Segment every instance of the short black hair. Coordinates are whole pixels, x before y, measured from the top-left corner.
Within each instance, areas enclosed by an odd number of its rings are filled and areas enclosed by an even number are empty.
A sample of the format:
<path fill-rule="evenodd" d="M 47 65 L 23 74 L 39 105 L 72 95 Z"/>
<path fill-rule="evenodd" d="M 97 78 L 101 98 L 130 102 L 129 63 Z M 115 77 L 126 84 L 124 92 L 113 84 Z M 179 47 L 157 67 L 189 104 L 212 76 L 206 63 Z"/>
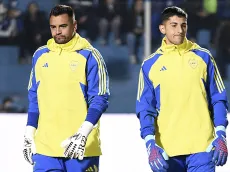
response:
<path fill-rule="evenodd" d="M 183 17 L 187 19 L 188 17 L 187 13 L 183 10 L 180 8 L 176 6 L 172 6 L 170 7 L 166 7 L 161 14 L 161 21 L 162 23 L 167 20 L 171 17 L 177 15 L 175 16 L 182 17 Z"/>
<path fill-rule="evenodd" d="M 73 19 L 74 22 L 75 18 L 75 14 L 74 11 L 71 6 L 63 5 L 56 5 L 55 7 L 51 9 L 49 17 L 54 16 L 58 16 L 63 14 L 67 14 L 69 17 Z"/>

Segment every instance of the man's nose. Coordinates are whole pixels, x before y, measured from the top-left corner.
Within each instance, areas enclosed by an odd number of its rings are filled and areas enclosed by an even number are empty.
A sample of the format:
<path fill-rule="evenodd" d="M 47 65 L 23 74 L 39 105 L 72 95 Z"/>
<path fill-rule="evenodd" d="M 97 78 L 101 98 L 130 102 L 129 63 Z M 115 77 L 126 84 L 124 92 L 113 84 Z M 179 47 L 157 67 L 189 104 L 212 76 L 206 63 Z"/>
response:
<path fill-rule="evenodd" d="M 180 25 L 178 28 L 178 33 L 181 33 L 179 34 L 183 33 L 183 29 Z"/>
<path fill-rule="evenodd" d="M 59 28 L 56 29 L 56 33 L 57 35 L 61 34 L 61 29 Z"/>

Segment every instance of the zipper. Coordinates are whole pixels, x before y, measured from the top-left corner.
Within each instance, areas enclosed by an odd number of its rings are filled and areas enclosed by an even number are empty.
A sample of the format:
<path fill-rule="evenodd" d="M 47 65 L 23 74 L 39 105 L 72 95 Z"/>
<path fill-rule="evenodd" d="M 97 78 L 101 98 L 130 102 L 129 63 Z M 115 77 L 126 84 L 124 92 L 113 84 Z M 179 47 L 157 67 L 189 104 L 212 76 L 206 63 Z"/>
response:
<path fill-rule="evenodd" d="M 179 71 L 178 75 L 178 79 L 179 87 L 178 89 L 180 89 L 181 93 L 182 94 L 178 95 L 178 102 L 181 106 L 183 103 L 183 98 L 182 100 L 183 94 L 183 89 L 184 91 L 183 87 L 184 73 L 183 74 L 184 70 L 184 54 L 181 53 L 177 47 L 178 58 L 179 68 L 178 73 Z"/>
<path fill-rule="evenodd" d="M 59 53 L 57 54 L 61 55 L 62 51 L 62 48 L 59 48 Z"/>

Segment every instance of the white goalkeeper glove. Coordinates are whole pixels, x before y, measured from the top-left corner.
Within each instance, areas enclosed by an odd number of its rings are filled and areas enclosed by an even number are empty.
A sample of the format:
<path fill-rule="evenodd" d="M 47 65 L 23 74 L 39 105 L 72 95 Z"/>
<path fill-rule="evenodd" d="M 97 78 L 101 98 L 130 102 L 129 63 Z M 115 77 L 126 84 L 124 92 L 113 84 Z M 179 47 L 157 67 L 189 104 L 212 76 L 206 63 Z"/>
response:
<path fill-rule="evenodd" d="M 87 121 L 85 121 L 81 126 L 77 133 L 63 141 L 61 144 L 61 146 L 65 149 L 64 153 L 64 157 L 73 159 L 74 158 L 78 158 L 79 160 L 83 160 L 84 156 L 85 148 L 88 135 L 89 135 L 93 128 L 94 127 L 93 124 Z"/>
<path fill-rule="evenodd" d="M 34 137 L 36 130 L 37 129 L 31 126 L 26 126 L 26 132 L 25 130 L 24 140 L 23 153 L 25 160 L 31 164 L 32 166 L 34 163 L 32 159 L 33 154 L 37 153 L 36 152 L 35 144 L 34 141 Z"/>

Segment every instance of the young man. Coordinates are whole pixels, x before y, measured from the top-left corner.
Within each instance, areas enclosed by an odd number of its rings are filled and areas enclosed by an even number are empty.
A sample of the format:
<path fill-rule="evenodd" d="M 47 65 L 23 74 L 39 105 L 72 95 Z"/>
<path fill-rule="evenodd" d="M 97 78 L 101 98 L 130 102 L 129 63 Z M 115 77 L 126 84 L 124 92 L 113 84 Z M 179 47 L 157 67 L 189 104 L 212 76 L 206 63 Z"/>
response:
<path fill-rule="evenodd" d="M 155 172 L 161 171 L 174 172 L 215 172 L 215 165 L 225 165 L 228 154 L 226 142 L 227 112 L 228 107 L 227 102 L 226 91 L 213 57 L 209 51 L 186 39 L 187 25 L 187 14 L 181 9 L 177 7 L 168 7 L 162 13 L 162 24 L 158 27 L 164 36 L 161 47 L 153 54 L 144 60 L 140 73 L 139 84 L 136 107 L 136 112 L 140 121 L 141 129 L 141 137 L 145 140 L 151 169 Z"/>
<path fill-rule="evenodd" d="M 32 63 L 32 69 L 28 89 L 29 104 L 28 113 L 28 118 L 25 135 L 24 148 L 23 152 L 25 158 L 29 163 L 34 164 L 34 171 L 44 172 L 49 171 L 75 172 L 98 171 L 99 157 L 101 154 L 99 134 L 99 119 L 108 106 L 109 89 L 108 88 L 108 76 L 105 64 L 102 57 L 98 51 L 90 45 L 88 41 L 77 34 L 76 31 L 77 26 L 74 13 L 71 7 L 62 5 L 58 5 L 53 8 L 50 13 L 50 25 L 51 33 L 53 38 L 48 41 L 46 46 L 41 47 L 34 53 Z"/>

